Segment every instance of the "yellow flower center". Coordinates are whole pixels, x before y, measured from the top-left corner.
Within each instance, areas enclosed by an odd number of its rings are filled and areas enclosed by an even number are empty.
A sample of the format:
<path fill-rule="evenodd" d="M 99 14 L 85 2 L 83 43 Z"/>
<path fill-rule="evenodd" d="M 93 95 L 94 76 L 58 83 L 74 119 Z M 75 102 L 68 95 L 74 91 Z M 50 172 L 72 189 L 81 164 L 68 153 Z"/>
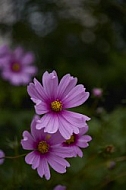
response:
<path fill-rule="evenodd" d="M 20 71 L 20 64 L 18 63 L 13 63 L 12 66 L 12 70 L 16 72 Z"/>
<path fill-rule="evenodd" d="M 65 142 L 68 144 L 70 144 L 74 142 L 75 140 L 75 139 L 74 135 L 71 135 L 70 139 L 66 140 Z"/>
<path fill-rule="evenodd" d="M 52 102 L 51 105 L 51 109 L 56 112 L 58 112 L 62 110 L 62 105 L 61 101 L 57 100 L 56 100 Z"/>
<path fill-rule="evenodd" d="M 43 154 L 48 152 L 49 148 L 49 145 L 45 142 L 47 141 L 41 141 L 40 143 L 39 141 L 38 147 L 38 151 L 42 153 Z"/>

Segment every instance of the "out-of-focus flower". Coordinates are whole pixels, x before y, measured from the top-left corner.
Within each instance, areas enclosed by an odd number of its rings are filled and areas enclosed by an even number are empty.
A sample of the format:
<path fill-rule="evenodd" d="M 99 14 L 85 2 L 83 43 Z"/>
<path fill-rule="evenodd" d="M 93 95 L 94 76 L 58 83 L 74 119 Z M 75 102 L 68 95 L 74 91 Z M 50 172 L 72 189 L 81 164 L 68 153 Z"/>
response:
<path fill-rule="evenodd" d="M 37 129 L 41 129 L 44 128 L 44 132 L 53 133 L 54 133 L 59 130 L 61 134 L 65 139 L 69 139 L 70 137 L 73 133 L 78 134 L 79 132 L 79 128 L 82 128 L 90 118 L 84 115 L 70 111 L 66 110 L 68 108 L 72 108 L 80 105 L 85 102 L 88 98 L 89 96 L 89 92 L 85 92 L 85 89 L 83 85 L 76 85 L 78 79 L 71 76 L 69 75 L 71 74 L 66 74 L 61 80 L 59 84 L 58 83 L 58 77 L 56 72 L 49 73 L 46 71 L 43 75 L 42 80 L 43 86 L 37 81 L 39 80 L 34 79 L 34 83 L 30 83 L 27 88 L 28 92 L 28 93 L 31 97 L 32 101 L 36 104 L 35 107 L 36 113 L 39 115 L 44 114 L 44 116 L 39 120 L 37 125 Z"/>
<path fill-rule="evenodd" d="M 116 164 L 116 162 L 114 161 L 108 161 L 106 164 L 108 169 L 110 169 L 110 170 L 115 168 Z"/>
<path fill-rule="evenodd" d="M 0 165 L 3 164 L 5 155 L 3 151 L 1 149 L 0 151 Z"/>
<path fill-rule="evenodd" d="M 6 62 L 9 50 L 9 49 L 7 45 L 4 45 L 0 46 L 0 67 L 1 69 L 4 64 Z"/>
<path fill-rule="evenodd" d="M 24 52 L 23 48 L 19 47 L 18 47 L 13 51 L 12 51 L 6 46 L 2 46 L 0 49 L 0 60 L 1 74 L 3 78 L 3 79 L 8 80 L 11 84 L 16 85 L 25 85 L 29 83 L 31 79 L 31 77 L 35 75 L 37 71 L 37 69 L 35 66 L 31 65 L 34 61 L 35 60 L 34 55 L 32 52 Z"/>
<path fill-rule="evenodd" d="M 103 91 L 101 88 L 93 88 L 92 91 L 92 93 L 94 97 L 98 97 L 98 98 L 102 97 Z"/>
<path fill-rule="evenodd" d="M 86 124 L 86 126 L 80 129 L 79 134 L 74 134 L 69 138 L 71 139 L 69 139 L 64 142 L 63 141 L 63 146 L 66 147 L 68 147 L 69 150 L 72 151 L 73 155 L 72 153 L 72 156 L 75 157 L 78 155 L 80 157 L 84 156 L 83 155 L 83 153 L 81 149 L 79 148 L 85 148 L 89 146 L 88 142 L 92 140 L 91 136 L 87 135 L 84 134 L 88 131 L 88 127 Z"/>
<path fill-rule="evenodd" d="M 115 147 L 112 145 L 107 145 L 105 148 L 105 152 L 107 153 L 111 153 L 110 154 L 114 152 L 115 152 Z"/>
<path fill-rule="evenodd" d="M 66 190 L 66 186 L 58 185 L 52 190 Z"/>
<path fill-rule="evenodd" d="M 46 176 L 45 177 L 48 181 L 50 178 L 50 172 L 49 165 L 56 171 L 59 173 L 65 173 L 66 171 L 66 167 L 68 167 L 71 165 L 64 159 L 67 157 L 71 157 L 71 153 L 70 152 L 67 148 L 62 146 L 61 144 L 63 141 L 63 139 L 59 132 L 52 134 L 44 133 L 44 131 L 43 129 L 39 130 L 36 129 L 36 122 L 38 118 L 36 117 L 35 116 L 31 124 L 31 135 L 28 131 L 24 131 L 23 134 L 23 140 L 21 140 L 21 142 L 23 149 L 30 150 L 32 150 L 32 152 L 28 153 L 25 158 L 26 163 L 32 165 L 32 169 L 37 169 L 37 171 L 40 177 Z"/>

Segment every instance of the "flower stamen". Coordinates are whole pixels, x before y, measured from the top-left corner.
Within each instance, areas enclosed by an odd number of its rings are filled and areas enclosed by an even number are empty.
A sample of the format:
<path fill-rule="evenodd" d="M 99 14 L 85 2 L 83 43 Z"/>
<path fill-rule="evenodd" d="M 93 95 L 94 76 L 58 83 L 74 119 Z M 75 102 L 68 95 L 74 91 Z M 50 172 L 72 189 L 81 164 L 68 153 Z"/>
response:
<path fill-rule="evenodd" d="M 49 145 L 45 142 L 47 141 L 40 141 L 37 148 L 38 148 L 38 151 L 43 154 L 48 152 L 49 148 Z"/>
<path fill-rule="evenodd" d="M 62 110 L 62 105 L 61 101 L 57 100 L 56 100 L 52 102 L 51 105 L 51 109 L 56 112 L 58 112 Z"/>
<path fill-rule="evenodd" d="M 75 139 L 74 135 L 71 135 L 70 139 L 66 140 L 65 143 L 69 145 L 70 144 L 74 143 Z"/>
<path fill-rule="evenodd" d="M 13 63 L 11 67 L 12 69 L 12 71 L 17 72 L 19 72 L 21 68 L 19 63 L 15 62 L 16 63 Z"/>

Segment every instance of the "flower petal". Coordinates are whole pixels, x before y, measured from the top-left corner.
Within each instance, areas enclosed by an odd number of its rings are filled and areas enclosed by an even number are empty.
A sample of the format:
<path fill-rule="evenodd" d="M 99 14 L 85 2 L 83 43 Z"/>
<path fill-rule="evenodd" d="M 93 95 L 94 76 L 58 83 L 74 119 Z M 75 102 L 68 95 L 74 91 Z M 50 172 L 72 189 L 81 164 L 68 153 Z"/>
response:
<path fill-rule="evenodd" d="M 38 120 L 39 120 L 39 116 L 36 115 L 33 119 L 31 123 L 31 133 L 36 143 L 43 139 L 44 139 L 45 135 L 43 130 L 40 130 L 36 129 L 36 125 Z"/>
<path fill-rule="evenodd" d="M 2 165 L 5 159 L 4 156 L 5 158 L 5 154 L 1 149 L 0 151 L 0 165 Z"/>
<path fill-rule="evenodd" d="M 63 147 L 60 145 L 57 145 L 53 146 L 51 150 L 51 154 L 53 154 L 55 156 L 56 155 L 60 157 L 65 158 L 73 157 L 73 151 L 69 149 L 67 148 L 69 147 Z"/>
<path fill-rule="evenodd" d="M 49 111 L 48 107 L 46 103 L 41 101 L 40 104 L 38 101 L 38 103 L 35 107 L 36 113 L 40 115 L 43 114 L 50 112 Z M 37 102 L 36 101 L 36 103 L 37 103 Z"/>
<path fill-rule="evenodd" d="M 46 95 L 42 86 L 38 81 L 38 80 L 34 78 L 34 83 L 30 83 L 27 88 L 27 91 L 28 93 L 31 97 L 32 98 L 38 99 L 44 101 L 45 101 L 45 100 L 47 97 L 47 95 Z"/>
<path fill-rule="evenodd" d="M 49 156 L 48 161 L 50 165 L 53 169 L 59 173 L 65 173 L 66 171 L 66 167 L 69 167 L 70 166 L 68 162 L 64 159 L 60 157 L 56 156 L 50 154 L 50 158 Z"/>
<path fill-rule="evenodd" d="M 85 87 L 84 89 L 83 85 L 78 85 L 72 89 L 62 101 L 63 101 L 63 104 L 65 108 L 70 108 L 78 106 L 85 102 L 88 98 L 89 96 L 89 92 L 85 92 Z"/>
<path fill-rule="evenodd" d="M 79 129 L 79 134 L 77 135 L 81 136 L 87 132 L 88 130 L 88 125 L 86 124 L 85 126 Z"/>
<path fill-rule="evenodd" d="M 8 46 L 7 45 L 4 45 L 0 46 L 0 58 L 9 54 L 10 52 L 10 50 Z"/>
<path fill-rule="evenodd" d="M 30 76 L 37 73 L 37 68 L 33 66 L 26 66 L 23 68 L 23 72 L 26 74 L 30 75 Z"/>
<path fill-rule="evenodd" d="M 36 129 L 40 129 L 39 130 L 46 127 L 48 124 L 48 123 L 52 122 L 50 120 L 52 119 L 51 115 L 47 113 L 48 114 L 46 114 L 42 117 L 41 118 L 41 119 L 37 121 L 36 128 Z"/>
<path fill-rule="evenodd" d="M 73 129 L 71 124 L 64 119 L 65 118 L 60 117 L 60 122 L 59 131 L 61 134 L 65 139 L 69 139 L 70 137 L 73 133 Z"/>
<path fill-rule="evenodd" d="M 38 154 L 36 150 L 36 155 L 33 160 L 32 163 L 32 169 L 35 169 L 39 166 L 40 162 L 40 155 L 39 152 Z"/>
<path fill-rule="evenodd" d="M 73 126 L 78 127 L 80 128 L 85 126 L 86 125 L 85 121 L 89 118 L 88 117 L 81 114 L 69 111 L 65 110 L 64 110 L 62 114 L 62 119 L 63 117 L 62 121 L 64 119 L 65 120 L 70 124 Z"/>
<path fill-rule="evenodd" d="M 48 98 L 51 100 L 49 101 L 55 100 L 57 92 L 58 83 L 58 79 L 57 74 L 54 70 L 52 73 L 48 73 L 47 70 L 43 75 L 42 79 L 43 85 L 45 91 L 48 96 Z"/>
<path fill-rule="evenodd" d="M 55 132 L 57 133 L 51 134 L 50 133 L 49 143 L 51 143 L 53 145 L 62 144 L 60 143 L 64 142 L 65 139 L 62 137 L 59 131 Z"/>
<path fill-rule="evenodd" d="M 87 135 L 82 135 L 84 136 L 79 137 L 77 141 L 77 146 L 82 147 L 80 148 L 85 148 L 89 146 L 88 141 L 89 143 L 92 139 L 91 136 Z"/>
<path fill-rule="evenodd" d="M 40 177 L 43 177 L 44 174 L 46 178 L 48 181 L 50 178 L 50 172 L 48 164 L 46 159 L 44 157 L 40 159 L 40 163 L 37 169 L 37 171 Z"/>
<path fill-rule="evenodd" d="M 24 52 L 22 48 L 23 47 L 17 47 L 14 51 L 13 55 L 14 53 L 13 57 L 14 56 L 17 61 L 21 59 L 22 59 L 23 54 Z"/>
<path fill-rule="evenodd" d="M 29 150 L 33 150 L 35 147 L 35 142 L 33 138 L 29 132 L 28 131 L 24 131 L 23 134 L 23 140 L 22 138 L 21 142 L 23 149 Z"/>
<path fill-rule="evenodd" d="M 21 63 L 25 65 L 33 63 L 35 60 L 34 54 L 31 52 L 29 52 L 25 54 L 22 58 Z"/>
<path fill-rule="evenodd" d="M 47 95 L 45 91 L 44 90 L 43 86 L 41 84 L 38 80 L 34 78 L 34 82 L 36 90 L 37 90 L 40 95 L 42 100 L 46 100 L 47 99 Z"/>
<path fill-rule="evenodd" d="M 83 157 L 83 153 L 79 147 L 75 146 L 73 146 L 73 147 L 75 154 L 79 156 L 79 157 Z"/>
<path fill-rule="evenodd" d="M 77 82 L 77 78 L 73 78 L 73 77 L 69 75 L 71 74 L 65 74 L 67 75 L 63 76 L 60 82 L 58 87 L 57 96 L 61 99 L 63 99 L 71 90 L 76 84 Z"/>
<path fill-rule="evenodd" d="M 48 123 L 45 127 L 44 132 L 53 133 L 57 132 L 58 128 L 59 128 L 60 124 L 59 120 L 56 114 L 55 115 L 53 114 L 49 114 L 47 115 L 51 118 L 50 119 Z"/>
<path fill-rule="evenodd" d="M 25 160 L 27 164 L 32 164 L 34 159 L 36 156 L 35 152 L 33 151 L 31 152 L 25 156 Z"/>

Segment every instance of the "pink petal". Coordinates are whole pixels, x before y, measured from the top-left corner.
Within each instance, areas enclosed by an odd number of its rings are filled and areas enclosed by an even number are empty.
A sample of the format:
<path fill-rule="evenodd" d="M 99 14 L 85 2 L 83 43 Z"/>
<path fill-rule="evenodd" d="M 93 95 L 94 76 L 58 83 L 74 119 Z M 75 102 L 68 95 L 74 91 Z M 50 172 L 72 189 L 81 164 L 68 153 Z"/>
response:
<path fill-rule="evenodd" d="M 45 176 L 48 181 L 50 178 L 50 172 L 48 164 L 46 159 L 44 158 L 43 157 L 40 161 L 39 167 L 37 169 L 38 173 L 40 177 L 43 177 L 44 174 Z"/>
<path fill-rule="evenodd" d="M 85 148 L 89 146 L 89 144 L 88 143 L 83 141 L 83 142 L 78 141 L 77 143 L 77 147 L 78 146 L 82 148 Z"/>
<path fill-rule="evenodd" d="M 90 145 L 86 142 L 90 142 L 92 139 L 89 135 L 86 135 L 82 136 L 78 139 L 77 144 L 79 147 L 84 148 L 88 147 Z"/>
<path fill-rule="evenodd" d="M 50 156 L 48 159 L 48 161 L 50 165 L 53 169 L 59 173 L 65 173 L 66 171 L 66 166 L 69 166 L 69 163 L 64 159 L 60 157 L 51 155 Z"/>
<path fill-rule="evenodd" d="M 26 155 L 25 160 L 27 164 L 32 164 L 34 159 L 36 156 L 35 152 L 33 151 L 31 152 L 30 153 Z"/>
<path fill-rule="evenodd" d="M 54 99 L 55 100 L 57 92 L 58 82 L 58 78 L 56 73 L 54 70 L 52 73 L 48 73 L 47 70 L 43 75 L 43 76 L 42 80 L 44 89 L 50 99 L 50 101 Z"/>
<path fill-rule="evenodd" d="M 87 135 L 84 135 L 80 137 L 79 140 L 80 141 L 88 142 L 92 140 L 91 136 Z"/>
<path fill-rule="evenodd" d="M 39 99 L 40 100 L 45 101 L 45 100 L 47 97 L 47 95 L 46 95 L 42 86 L 37 80 L 37 79 L 34 78 L 34 83 L 30 83 L 27 88 L 27 90 L 28 94 L 32 97 L 31 98 Z"/>
<path fill-rule="evenodd" d="M 58 87 L 58 93 L 57 91 L 58 98 L 59 96 L 62 100 L 63 98 L 64 97 L 71 91 L 71 89 L 76 85 L 77 81 L 77 78 L 74 78 L 69 75 L 71 74 L 66 74 L 61 80 Z"/>
<path fill-rule="evenodd" d="M 36 89 L 34 84 L 32 83 L 30 83 L 27 87 L 27 91 L 28 93 L 31 97 L 32 98 L 41 100 L 42 96 L 41 98 L 40 92 L 39 94 L 38 91 Z"/>
<path fill-rule="evenodd" d="M 60 122 L 59 131 L 61 134 L 65 139 L 69 139 L 70 137 L 73 133 L 73 129 L 71 124 L 64 119 L 65 118 L 60 117 Z"/>
<path fill-rule="evenodd" d="M 32 169 L 35 169 L 39 166 L 40 162 L 40 154 L 39 153 L 37 154 L 36 152 L 36 155 L 33 160 L 32 163 Z"/>
<path fill-rule="evenodd" d="M 83 157 L 83 153 L 79 147 L 75 146 L 73 147 L 76 154 L 77 155 L 80 157 Z"/>
<path fill-rule="evenodd" d="M 85 126 L 79 129 L 79 134 L 77 135 L 81 136 L 87 132 L 88 130 L 88 125 L 86 124 Z"/>
<path fill-rule="evenodd" d="M 48 114 L 46 114 L 42 117 L 41 118 L 41 119 L 37 121 L 36 128 L 36 129 L 40 129 L 39 130 L 47 126 L 49 122 L 50 124 L 52 117 L 51 118 L 50 114 L 46 113 Z"/>
<path fill-rule="evenodd" d="M 4 156 L 5 158 L 5 154 L 1 149 L 0 151 L 0 165 L 2 165 L 5 159 Z"/>
<path fill-rule="evenodd" d="M 41 101 L 42 102 L 38 103 L 39 104 L 35 106 L 36 113 L 40 115 L 43 114 L 47 113 L 51 110 L 49 110 L 47 104 L 46 103 Z M 37 102 L 36 99 L 35 101 Z"/>
<path fill-rule="evenodd" d="M 4 45 L 0 46 L 0 57 L 1 57 L 10 53 L 10 50 L 8 46 L 7 45 Z"/>
<path fill-rule="evenodd" d="M 57 132 L 58 129 L 60 125 L 60 122 L 57 116 L 58 115 L 49 114 L 47 115 L 51 118 L 50 119 L 48 123 L 45 127 L 44 132 L 53 133 Z"/>
<path fill-rule="evenodd" d="M 36 125 L 38 120 L 39 120 L 39 117 L 36 115 L 33 119 L 31 123 L 31 133 L 35 141 L 35 142 L 39 142 L 40 140 L 44 139 L 45 134 L 44 134 L 43 130 L 40 130 L 36 129 Z"/>
<path fill-rule="evenodd" d="M 1 66 L 6 69 L 7 67 L 8 69 L 8 65 L 10 61 L 10 57 L 11 56 L 7 55 L 4 57 L 0 57 L 0 66 Z"/>
<path fill-rule="evenodd" d="M 23 72 L 26 74 L 28 74 L 32 76 L 32 75 L 36 74 L 37 70 L 37 68 L 33 66 L 27 66 L 23 68 Z"/>
<path fill-rule="evenodd" d="M 56 155 L 63 158 L 68 158 L 73 156 L 73 152 L 69 149 L 67 148 L 69 147 L 63 147 L 60 145 L 57 146 L 56 144 L 55 146 L 53 146 L 51 150 L 51 155 L 52 153 L 55 157 Z"/>
<path fill-rule="evenodd" d="M 34 78 L 34 82 L 36 90 L 40 95 L 42 100 L 46 100 L 47 99 L 47 95 L 45 91 L 44 90 L 43 86 L 41 84 L 38 80 Z"/>
<path fill-rule="evenodd" d="M 83 85 L 78 85 L 72 89 L 63 100 L 62 99 L 65 108 L 70 108 L 78 106 L 82 104 L 87 100 L 89 96 L 89 92 L 85 92 L 85 87 L 84 89 Z"/>
<path fill-rule="evenodd" d="M 23 54 L 24 52 L 22 48 L 21 47 L 17 47 L 14 51 L 14 55 L 16 60 L 18 60 L 22 59 Z"/>
<path fill-rule="evenodd" d="M 62 112 L 62 119 L 63 117 L 62 121 L 64 118 L 64 121 L 66 121 L 71 125 L 75 126 L 76 127 L 80 127 L 85 126 L 85 116 L 81 114 L 69 111 L 65 110 Z"/>
<path fill-rule="evenodd" d="M 49 142 L 50 144 L 55 145 L 59 144 L 63 142 L 64 142 L 65 139 L 62 137 L 59 131 L 58 131 L 55 133 L 50 135 Z"/>
<path fill-rule="evenodd" d="M 29 132 L 28 131 L 24 131 L 23 134 L 23 140 L 22 138 L 21 142 L 23 149 L 29 150 L 33 150 L 35 147 L 35 143 L 33 138 Z"/>
<path fill-rule="evenodd" d="M 30 52 L 26 53 L 22 58 L 21 63 L 25 65 L 33 63 L 35 60 L 34 54 Z"/>

